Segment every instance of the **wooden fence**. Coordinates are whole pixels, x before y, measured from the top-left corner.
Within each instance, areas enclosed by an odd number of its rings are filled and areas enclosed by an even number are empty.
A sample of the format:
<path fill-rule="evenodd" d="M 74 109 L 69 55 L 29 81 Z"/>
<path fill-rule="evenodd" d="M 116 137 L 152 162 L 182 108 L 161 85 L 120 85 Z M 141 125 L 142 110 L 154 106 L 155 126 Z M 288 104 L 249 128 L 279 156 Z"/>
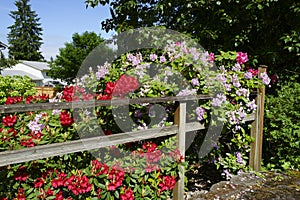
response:
<path fill-rule="evenodd" d="M 40 86 L 41 87 L 36 86 L 35 88 L 37 92 L 36 95 L 40 95 L 45 94 L 49 96 L 49 98 L 50 98 L 54 97 L 59 90 L 59 89 L 54 87 L 50 87 Z"/>
<path fill-rule="evenodd" d="M 74 102 L 70 103 L 46 103 L 28 104 L 0 105 L 0 113 L 8 113 L 32 111 L 53 110 L 53 109 L 90 108 L 97 106 L 116 106 L 132 104 L 151 103 L 174 102 L 178 102 L 178 106 L 174 118 L 174 125 L 162 128 L 154 128 L 143 130 L 122 133 L 105 136 L 100 136 L 59 143 L 50 144 L 15 150 L 0 152 L 0 167 L 13 164 L 41 159 L 54 156 L 60 156 L 66 154 L 96 149 L 113 145 L 121 144 L 165 136 L 176 135 L 177 140 L 176 141 L 180 152 L 184 157 L 185 153 L 185 143 L 186 133 L 189 132 L 205 129 L 205 125 L 198 122 L 192 122 L 186 123 L 186 105 L 188 101 L 193 101 L 201 99 L 211 99 L 213 96 L 205 95 L 197 95 L 195 96 L 169 97 L 151 98 L 141 98 L 126 100 L 115 100 Z M 250 157 L 250 166 L 255 170 L 259 172 L 260 168 L 262 145 L 263 113 L 264 107 L 264 88 L 258 90 L 256 101 L 258 106 L 256 113 L 246 118 L 246 121 L 253 121 L 252 124 L 251 135 L 256 139 L 251 146 Z M 184 173 L 180 174 L 180 178 L 174 189 L 174 199 L 180 200 L 184 199 Z M 264 72 L 265 68 L 259 67 L 259 73 Z"/>

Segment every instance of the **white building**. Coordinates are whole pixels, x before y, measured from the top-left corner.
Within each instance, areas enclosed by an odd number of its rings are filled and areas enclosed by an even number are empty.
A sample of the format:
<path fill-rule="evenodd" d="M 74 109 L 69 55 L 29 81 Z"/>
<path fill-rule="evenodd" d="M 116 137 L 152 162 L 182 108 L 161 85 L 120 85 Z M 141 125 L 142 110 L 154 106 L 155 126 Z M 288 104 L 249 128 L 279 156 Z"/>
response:
<path fill-rule="evenodd" d="M 43 86 L 48 82 L 50 82 L 54 80 L 46 74 L 50 70 L 50 66 L 51 65 L 46 62 L 28 61 L 24 61 L 20 60 L 19 63 L 14 66 L 10 68 L 6 68 L 1 71 L 2 76 L 16 76 L 14 75 L 21 76 L 27 76 L 31 78 L 32 82 L 36 83 L 37 86 Z"/>

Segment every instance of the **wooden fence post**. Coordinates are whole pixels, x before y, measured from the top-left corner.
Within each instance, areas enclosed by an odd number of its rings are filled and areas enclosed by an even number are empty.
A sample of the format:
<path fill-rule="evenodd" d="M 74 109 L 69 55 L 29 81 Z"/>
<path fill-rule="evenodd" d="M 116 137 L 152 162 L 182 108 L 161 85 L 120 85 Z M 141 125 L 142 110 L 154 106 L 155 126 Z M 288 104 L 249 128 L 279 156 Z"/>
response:
<path fill-rule="evenodd" d="M 265 92 L 265 87 L 263 87 L 258 89 L 258 95 L 257 93 L 256 101 L 257 107 L 255 120 L 252 122 L 251 135 L 255 140 L 255 141 L 251 143 L 251 148 L 250 153 L 249 164 L 251 168 L 255 171 L 260 171 L 261 169 L 262 152 L 263 138 L 263 132 L 264 112 Z M 258 69 L 258 77 L 262 73 L 266 72 L 267 66 L 261 65 Z"/>
<path fill-rule="evenodd" d="M 178 107 L 176 111 L 175 110 L 174 123 L 179 126 L 178 127 L 177 141 L 177 147 L 184 159 L 185 157 L 185 144 L 186 124 L 186 102 L 180 102 Z M 179 173 L 179 180 L 175 186 L 173 193 L 173 199 L 176 200 L 183 200 L 184 198 L 184 179 L 185 175 L 184 173 L 184 169 L 182 166 L 181 171 L 183 173 Z"/>

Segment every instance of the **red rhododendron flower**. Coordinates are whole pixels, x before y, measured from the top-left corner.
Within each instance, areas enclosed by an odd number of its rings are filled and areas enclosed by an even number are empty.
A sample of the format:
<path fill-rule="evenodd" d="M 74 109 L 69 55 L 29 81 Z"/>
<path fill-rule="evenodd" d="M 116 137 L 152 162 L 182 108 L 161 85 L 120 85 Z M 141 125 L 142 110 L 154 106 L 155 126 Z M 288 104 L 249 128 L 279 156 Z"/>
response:
<path fill-rule="evenodd" d="M 101 96 L 100 100 L 111 100 L 112 98 L 112 96 L 110 95 L 104 95 L 102 96 Z"/>
<path fill-rule="evenodd" d="M 63 193 L 61 190 L 60 192 L 56 194 L 55 199 L 56 200 L 64 200 Z"/>
<path fill-rule="evenodd" d="M 14 116 L 10 115 L 9 116 L 3 117 L 2 120 L 2 124 L 5 126 L 13 126 L 17 120 L 17 116 L 15 114 Z"/>
<path fill-rule="evenodd" d="M 111 96 L 113 92 L 115 85 L 116 84 L 112 82 L 108 82 L 106 85 L 106 87 L 104 91 L 108 96 Z"/>
<path fill-rule="evenodd" d="M 91 191 L 92 187 L 92 185 L 93 184 L 89 183 L 89 179 L 85 176 L 78 176 L 72 175 L 67 179 L 66 184 L 66 185 L 71 192 L 76 195 L 82 194 Z"/>
<path fill-rule="evenodd" d="M 67 175 L 64 173 L 59 173 L 58 176 L 58 178 L 52 179 L 51 185 L 53 186 L 51 187 L 57 188 L 61 186 L 65 186 L 66 178 Z"/>
<path fill-rule="evenodd" d="M 123 74 L 117 81 L 115 85 L 114 92 L 114 96 L 118 96 L 123 97 L 124 95 L 134 91 L 139 87 L 139 83 L 136 77 L 130 76 Z"/>
<path fill-rule="evenodd" d="M 176 179 L 174 177 L 170 176 L 164 176 L 159 184 L 160 190 L 161 191 L 168 190 L 172 190 L 174 187 L 176 183 Z"/>
<path fill-rule="evenodd" d="M 20 182 L 26 181 L 29 175 L 28 174 L 25 170 L 25 168 L 26 167 L 23 166 L 19 167 L 19 168 L 18 172 L 14 175 L 14 179 L 18 181 L 22 181 Z"/>
<path fill-rule="evenodd" d="M 110 130 L 103 130 L 103 133 L 106 135 L 112 135 L 112 131 Z"/>
<path fill-rule="evenodd" d="M 21 140 L 20 143 L 21 146 L 29 147 L 33 147 L 35 145 L 32 139 L 33 138 L 26 138 L 28 139 L 25 138 Z"/>
<path fill-rule="evenodd" d="M 18 96 L 20 97 L 7 97 L 6 102 L 7 105 L 11 104 L 15 104 L 21 102 L 22 102 L 23 98 L 24 97 Z"/>
<path fill-rule="evenodd" d="M 68 102 L 71 102 L 72 100 L 73 95 L 74 91 L 74 86 L 69 86 L 71 87 L 67 86 L 66 86 L 63 91 L 63 99 Z"/>
<path fill-rule="evenodd" d="M 149 162 L 145 168 L 145 172 L 150 173 L 153 171 L 157 170 L 158 169 L 156 164 L 149 164 Z"/>
<path fill-rule="evenodd" d="M 100 161 L 96 160 L 94 160 L 92 161 L 92 165 L 93 175 L 94 173 L 97 177 L 98 176 L 102 174 L 108 174 L 109 168 L 105 163 L 103 165 Z"/>
<path fill-rule="evenodd" d="M 169 153 L 169 156 L 174 159 L 174 160 L 178 162 L 182 162 L 184 159 L 184 158 L 181 154 L 179 150 L 180 149 L 175 149 L 175 150 Z"/>
<path fill-rule="evenodd" d="M 44 185 L 45 181 L 41 178 L 37 178 L 34 182 L 34 187 L 37 188 L 42 187 Z"/>
<path fill-rule="evenodd" d="M 24 189 L 23 188 L 19 188 L 18 191 L 18 193 L 16 197 L 18 200 L 26 200 L 25 194 L 24 193 Z"/>
<path fill-rule="evenodd" d="M 146 142 L 148 143 L 144 143 L 142 146 L 143 149 L 147 150 L 147 152 L 154 152 L 156 150 L 157 146 L 156 144 L 151 142 Z"/>
<path fill-rule="evenodd" d="M 145 155 L 147 163 L 155 163 L 159 161 L 162 155 L 162 154 L 161 150 L 157 149 L 159 150 L 156 150 L 152 152 L 147 152 Z"/>
<path fill-rule="evenodd" d="M 52 196 L 54 193 L 54 191 L 49 188 L 47 188 L 49 189 L 45 192 L 47 196 Z"/>
<path fill-rule="evenodd" d="M 85 93 L 85 91 L 82 95 L 82 99 L 88 101 L 86 100 L 91 100 L 95 97 L 91 94 L 89 93 Z"/>
<path fill-rule="evenodd" d="M 125 172 L 124 172 L 123 168 L 120 167 L 116 165 L 114 165 L 108 175 L 108 177 L 110 180 L 109 185 L 108 183 L 107 188 L 109 191 L 113 191 L 115 190 L 122 185 L 122 183 L 124 179 Z"/>
<path fill-rule="evenodd" d="M 31 101 L 34 99 L 33 96 L 28 96 L 30 97 L 27 97 L 25 101 L 27 105 L 28 104 L 32 102 Z"/>
<path fill-rule="evenodd" d="M 134 200 L 134 194 L 131 188 L 126 189 L 126 186 L 124 189 L 124 193 L 122 194 L 120 194 L 120 200 Z"/>
<path fill-rule="evenodd" d="M 63 110 L 60 114 L 60 121 L 63 126 L 70 126 L 74 121 L 73 119 L 68 112 L 64 110 L 64 112 Z"/>

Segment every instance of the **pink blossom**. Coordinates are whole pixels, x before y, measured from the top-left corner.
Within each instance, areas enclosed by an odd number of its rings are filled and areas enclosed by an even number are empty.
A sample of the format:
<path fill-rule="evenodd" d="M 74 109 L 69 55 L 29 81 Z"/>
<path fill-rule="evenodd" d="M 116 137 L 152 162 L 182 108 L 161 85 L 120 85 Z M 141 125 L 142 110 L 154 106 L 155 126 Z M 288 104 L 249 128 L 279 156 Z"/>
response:
<path fill-rule="evenodd" d="M 239 64 L 243 64 L 247 62 L 248 60 L 248 58 L 247 53 L 239 52 L 237 52 L 237 55 L 236 60 Z"/>

